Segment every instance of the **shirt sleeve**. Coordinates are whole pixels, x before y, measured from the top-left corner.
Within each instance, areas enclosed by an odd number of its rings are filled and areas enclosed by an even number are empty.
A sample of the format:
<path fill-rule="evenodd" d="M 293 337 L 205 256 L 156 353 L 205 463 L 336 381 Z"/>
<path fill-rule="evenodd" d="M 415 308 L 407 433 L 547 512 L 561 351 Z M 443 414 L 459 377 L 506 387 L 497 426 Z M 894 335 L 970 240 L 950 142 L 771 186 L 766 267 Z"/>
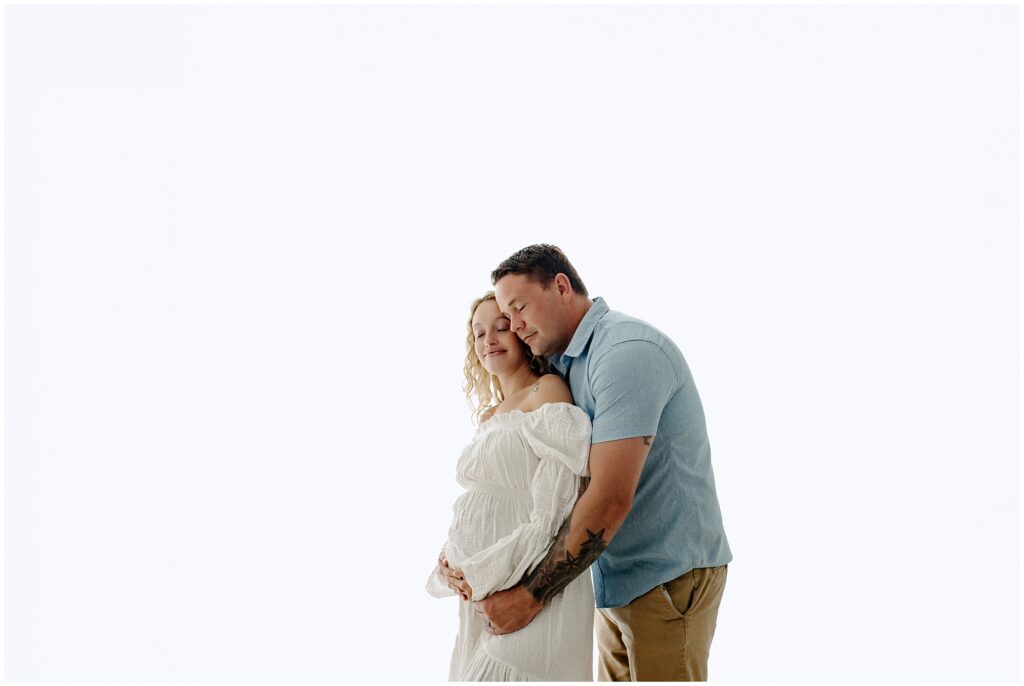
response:
<path fill-rule="evenodd" d="M 434 570 L 428 578 L 426 586 L 427 593 L 436 598 L 441 598 L 455 595 L 455 592 L 450 588 L 442 577 L 436 566 Z"/>
<path fill-rule="evenodd" d="M 536 417 L 524 424 L 522 431 L 526 443 L 540 460 L 531 483 L 533 506 L 530 520 L 490 546 L 463 561 L 461 570 L 473 591 L 473 599 L 477 600 L 515 585 L 543 559 L 562 525 L 569 516 L 578 496 L 580 477 L 586 475 L 590 443 L 590 422 L 585 412 L 569 403 L 553 403 L 535 412 Z"/>
<path fill-rule="evenodd" d="M 677 370 L 663 350 L 654 342 L 636 339 L 617 343 L 592 364 L 591 383 L 595 401 L 592 442 L 597 443 L 634 437 L 656 435 L 661 413 L 679 385 Z"/>

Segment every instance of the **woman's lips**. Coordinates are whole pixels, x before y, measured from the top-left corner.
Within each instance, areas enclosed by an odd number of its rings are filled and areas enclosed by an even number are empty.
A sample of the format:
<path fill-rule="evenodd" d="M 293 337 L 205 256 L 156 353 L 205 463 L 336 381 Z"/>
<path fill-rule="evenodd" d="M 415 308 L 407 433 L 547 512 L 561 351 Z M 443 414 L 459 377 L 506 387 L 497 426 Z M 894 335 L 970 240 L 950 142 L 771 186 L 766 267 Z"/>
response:
<path fill-rule="evenodd" d="M 496 351 L 491 351 L 487 353 L 486 352 L 486 356 L 492 356 L 496 355 L 503 354 L 507 351 L 504 350 L 494 350 Z"/>

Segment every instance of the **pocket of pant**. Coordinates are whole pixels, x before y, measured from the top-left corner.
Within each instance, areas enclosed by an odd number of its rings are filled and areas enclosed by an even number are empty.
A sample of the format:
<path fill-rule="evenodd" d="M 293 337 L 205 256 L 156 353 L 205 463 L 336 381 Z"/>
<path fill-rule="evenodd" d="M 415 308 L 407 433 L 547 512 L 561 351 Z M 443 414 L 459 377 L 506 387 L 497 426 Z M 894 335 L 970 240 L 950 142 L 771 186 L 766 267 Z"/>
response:
<path fill-rule="evenodd" d="M 663 597 L 675 613 L 681 617 L 685 615 L 693 605 L 696 588 L 693 572 L 692 571 L 674 580 L 660 585 Z"/>

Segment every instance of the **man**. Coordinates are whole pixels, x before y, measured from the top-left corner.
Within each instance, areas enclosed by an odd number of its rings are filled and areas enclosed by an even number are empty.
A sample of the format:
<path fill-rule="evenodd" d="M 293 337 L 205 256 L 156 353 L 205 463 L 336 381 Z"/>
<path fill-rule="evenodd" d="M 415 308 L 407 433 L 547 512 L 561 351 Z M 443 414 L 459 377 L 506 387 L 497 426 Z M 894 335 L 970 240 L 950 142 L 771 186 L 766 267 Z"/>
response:
<path fill-rule="evenodd" d="M 600 680 L 706 680 L 708 657 L 731 554 L 724 530 L 714 482 L 703 410 L 690 371 L 677 347 L 664 334 L 646 323 L 609 309 L 600 296 L 591 300 L 579 275 L 559 248 L 544 244 L 526 247 L 505 260 L 492 274 L 497 303 L 516 333 L 536 355 L 545 355 L 569 383 L 575 401 L 593 420 L 589 484 L 544 559 L 516 586 L 473 603 L 489 632 L 499 634 L 515 631 L 529 623 L 552 596 L 593 563 Z"/>

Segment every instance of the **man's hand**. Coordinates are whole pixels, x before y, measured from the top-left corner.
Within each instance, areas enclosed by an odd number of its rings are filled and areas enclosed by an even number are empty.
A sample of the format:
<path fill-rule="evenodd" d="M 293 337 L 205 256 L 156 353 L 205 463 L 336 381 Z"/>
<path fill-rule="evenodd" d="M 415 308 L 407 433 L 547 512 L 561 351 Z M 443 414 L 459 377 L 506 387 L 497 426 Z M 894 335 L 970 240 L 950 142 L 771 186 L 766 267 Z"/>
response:
<path fill-rule="evenodd" d="M 495 593 L 480 601 L 473 602 L 474 611 L 484 624 L 484 630 L 493 635 L 499 635 L 511 633 L 519 630 L 528 625 L 543 608 L 543 604 L 539 603 L 523 585 L 518 585 L 506 590 Z"/>

